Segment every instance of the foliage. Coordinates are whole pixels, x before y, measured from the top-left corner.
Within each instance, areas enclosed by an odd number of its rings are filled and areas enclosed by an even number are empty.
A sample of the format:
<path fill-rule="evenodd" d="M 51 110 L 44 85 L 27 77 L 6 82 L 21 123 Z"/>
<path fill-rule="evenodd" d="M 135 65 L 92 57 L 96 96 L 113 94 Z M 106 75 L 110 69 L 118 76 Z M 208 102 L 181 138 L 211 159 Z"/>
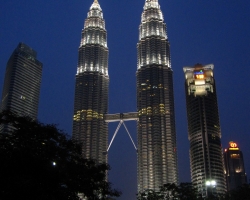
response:
<path fill-rule="evenodd" d="M 161 193 L 159 192 L 153 191 L 155 190 L 147 189 L 149 190 L 145 190 L 145 191 L 138 194 L 137 195 L 137 200 L 161 200 L 163 199 Z"/>
<path fill-rule="evenodd" d="M 181 184 L 177 186 L 176 184 L 166 184 L 162 187 L 160 188 L 158 192 L 157 192 L 153 190 L 147 190 L 138 194 L 137 196 L 137 200 L 190 200 L 240 200 L 250 200 L 250 186 L 249 184 L 245 184 L 238 188 L 234 190 L 232 190 L 223 195 L 210 195 L 209 197 L 203 198 L 201 196 L 197 191 L 192 185 L 191 183 L 181 183 Z"/>
<path fill-rule="evenodd" d="M 179 185 L 177 185 L 173 183 L 171 184 L 169 183 L 160 188 L 159 192 L 157 192 L 153 190 L 148 190 L 138 194 L 137 196 L 137 200 L 181 200 L 193 200 L 200 199 L 196 189 L 194 189 L 191 183 L 182 183 Z"/>
<path fill-rule="evenodd" d="M 106 181 L 107 170 L 111 168 L 106 164 L 97 164 L 92 160 L 83 159 L 81 155 L 81 147 L 73 141 L 69 139 L 63 132 L 57 129 L 55 125 L 46 125 L 33 120 L 28 117 L 21 117 L 9 112 L 5 111 L 0 114 L 0 126 L 5 125 L 11 125 L 13 128 L 8 132 L 1 132 L 0 137 L 0 199 L 4 200 L 23 199 L 31 199 L 42 200 L 46 199 L 53 200 L 79 200 L 78 193 L 84 194 L 89 199 L 108 199 L 108 196 L 120 196 L 120 192 L 116 191 L 111 188 L 111 183 Z"/>

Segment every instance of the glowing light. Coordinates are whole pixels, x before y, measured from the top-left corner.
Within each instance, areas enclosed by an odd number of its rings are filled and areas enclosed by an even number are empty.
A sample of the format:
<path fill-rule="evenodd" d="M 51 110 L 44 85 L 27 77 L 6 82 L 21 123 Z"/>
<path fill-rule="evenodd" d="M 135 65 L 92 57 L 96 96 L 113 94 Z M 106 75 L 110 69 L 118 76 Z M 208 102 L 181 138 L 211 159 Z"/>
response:
<path fill-rule="evenodd" d="M 206 184 L 208 186 L 212 185 L 211 184 L 210 181 L 207 181 Z"/>
<path fill-rule="evenodd" d="M 239 148 L 229 148 L 229 150 L 239 150 Z"/>
<path fill-rule="evenodd" d="M 196 77 L 194 78 L 199 79 L 204 79 L 204 75 L 203 74 L 201 75 L 198 74 L 194 76 Z"/>
<path fill-rule="evenodd" d="M 206 186 L 210 186 L 215 187 L 216 185 L 216 181 L 214 180 L 210 180 L 212 181 L 206 181 Z"/>
<path fill-rule="evenodd" d="M 230 142 L 229 144 L 231 148 L 237 148 L 238 147 L 237 143 L 233 142 Z"/>
<path fill-rule="evenodd" d="M 196 79 L 204 79 L 205 77 L 203 70 L 198 70 L 200 71 L 194 71 L 195 80 Z"/>

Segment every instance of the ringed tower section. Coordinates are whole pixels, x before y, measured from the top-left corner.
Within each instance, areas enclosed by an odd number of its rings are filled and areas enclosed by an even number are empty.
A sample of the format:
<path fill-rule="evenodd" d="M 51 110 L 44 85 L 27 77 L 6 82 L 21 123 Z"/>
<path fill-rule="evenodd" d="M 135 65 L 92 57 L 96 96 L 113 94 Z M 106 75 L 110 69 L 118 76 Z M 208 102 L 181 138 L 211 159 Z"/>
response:
<path fill-rule="evenodd" d="M 171 68 L 170 53 L 170 46 L 167 35 L 166 26 L 158 0 L 146 0 L 141 19 L 141 23 L 139 29 L 139 41 L 137 45 L 137 56 L 138 56 L 136 77 L 137 75 L 137 110 L 139 119 L 137 124 L 138 140 L 138 191 L 143 191 L 147 189 L 152 189 L 159 190 L 160 187 L 167 183 L 178 183 L 177 162 L 176 133 L 175 126 L 174 96 L 173 89 L 173 72 Z"/>
<path fill-rule="evenodd" d="M 104 120 L 104 115 L 107 114 L 108 108 L 108 89 L 109 85 L 108 62 L 107 33 L 105 27 L 105 23 L 102 10 L 97 0 L 95 0 L 91 6 L 84 24 L 84 28 L 82 31 L 82 35 L 80 45 L 78 52 L 78 62 L 75 86 L 74 112 L 73 121 L 73 138 L 79 142 L 82 146 L 83 154 L 84 158 L 91 158 L 100 163 L 105 162 L 107 163 L 107 156 L 106 152 L 108 144 L 108 124 Z"/>

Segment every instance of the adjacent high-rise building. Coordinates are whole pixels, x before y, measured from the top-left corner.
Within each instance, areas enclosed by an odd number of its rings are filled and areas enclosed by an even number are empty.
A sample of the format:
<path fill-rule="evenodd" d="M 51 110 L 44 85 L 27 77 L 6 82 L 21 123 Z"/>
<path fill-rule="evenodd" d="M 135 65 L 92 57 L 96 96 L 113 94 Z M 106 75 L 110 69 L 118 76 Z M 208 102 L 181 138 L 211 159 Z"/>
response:
<path fill-rule="evenodd" d="M 225 149 L 224 154 L 225 166 L 226 172 L 227 190 L 229 191 L 237 188 L 247 183 L 247 178 L 244 165 L 243 153 L 240 150 L 237 144 L 237 143 L 231 141 L 229 144 L 229 148 Z"/>
<path fill-rule="evenodd" d="M 78 63 L 75 86 L 74 114 L 73 121 L 73 138 L 79 142 L 82 146 L 84 158 L 91 158 L 100 163 L 107 162 L 107 154 L 106 154 L 108 143 L 108 124 L 104 120 L 104 115 L 107 114 L 108 108 L 108 88 L 109 84 L 108 65 L 107 33 L 105 29 L 105 22 L 104 22 L 102 10 L 97 0 L 94 1 L 89 11 L 85 22 L 79 49 Z"/>
<path fill-rule="evenodd" d="M 138 191 L 142 191 L 149 189 L 159 190 L 159 187 L 167 183 L 178 183 L 177 162 L 176 133 L 175 126 L 174 96 L 173 91 L 173 73 L 170 60 L 170 46 L 167 35 L 166 26 L 158 0 L 146 0 L 141 19 L 141 23 L 139 29 L 139 41 L 137 45 L 137 53 L 138 57 L 136 77 L 137 75 L 137 103 L 138 121 L 137 125 L 138 139 Z"/>
<path fill-rule="evenodd" d="M 35 119 L 37 118 L 38 110 L 39 99 L 42 74 L 42 63 L 36 59 L 38 53 L 31 48 L 23 43 L 19 43 L 17 47 L 12 54 L 8 61 L 5 74 L 5 78 L 4 83 L 2 95 L 1 110 L 10 110 L 15 112 L 21 115 L 26 115 L 31 117 Z"/>
<path fill-rule="evenodd" d="M 221 133 L 218 108 L 216 90 L 214 75 L 214 65 L 211 64 L 204 66 L 198 64 L 193 67 L 184 67 L 185 79 L 186 102 L 188 125 L 188 136 L 190 143 L 190 153 L 191 179 L 193 184 L 203 196 L 208 196 L 212 193 L 217 194 L 221 194 L 226 191 L 226 187 L 224 166 L 221 142 Z"/>

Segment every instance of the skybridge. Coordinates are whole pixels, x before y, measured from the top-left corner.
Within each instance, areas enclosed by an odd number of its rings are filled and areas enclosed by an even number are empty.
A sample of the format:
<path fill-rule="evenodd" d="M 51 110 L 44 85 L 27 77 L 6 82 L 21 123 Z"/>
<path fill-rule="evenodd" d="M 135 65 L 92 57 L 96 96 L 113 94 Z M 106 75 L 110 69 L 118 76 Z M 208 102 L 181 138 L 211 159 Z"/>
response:
<path fill-rule="evenodd" d="M 123 125 L 136 151 L 137 151 L 137 148 L 131 136 L 125 123 L 125 121 L 138 121 L 138 113 L 136 112 L 132 112 L 128 113 L 122 113 L 110 114 L 106 114 L 104 117 L 105 122 L 109 122 L 107 123 L 114 122 L 119 122 L 119 123 L 114 133 L 110 143 L 108 147 L 107 152 L 108 152 L 119 130 L 122 125 Z"/>

